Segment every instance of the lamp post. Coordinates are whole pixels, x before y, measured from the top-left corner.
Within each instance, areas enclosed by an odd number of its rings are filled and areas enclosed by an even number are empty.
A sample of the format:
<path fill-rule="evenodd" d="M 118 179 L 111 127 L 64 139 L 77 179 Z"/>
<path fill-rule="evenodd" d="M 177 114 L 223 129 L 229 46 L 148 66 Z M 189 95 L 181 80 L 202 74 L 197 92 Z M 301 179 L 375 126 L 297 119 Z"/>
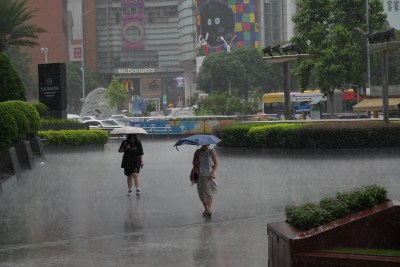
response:
<path fill-rule="evenodd" d="M 47 65 L 48 61 L 47 58 L 48 48 L 43 48 L 45 47 L 41 48 L 41 53 L 42 51 L 45 55 L 45 62 Z"/>
<path fill-rule="evenodd" d="M 367 26 L 366 35 L 367 57 L 367 85 L 370 91 L 371 84 L 370 65 L 370 55 L 369 40 L 368 36 L 370 32 L 369 19 L 369 0 L 366 0 L 366 22 Z"/>
<path fill-rule="evenodd" d="M 81 62 L 82 80 L 82 95 L 83 95 L 82 99 L 84 100 L 85 98 L 85 74 L 84 51 L 84 17 L 88 14 L 92 12 L 93 11 L 87 11 L 82 14 L 82 49 L 81 54 L 82 58 Z"/>
<path fill-rule="evenodd" d="M 228 54 L 231 50 L 231 45 L 233 41 L 236 36 L 236 34 L 232 39 L 230 44 L 227 43 L 223 36 L 220 36 L 219 39 L 222 40 L 227 48 L 227 50 Z M 231 94 L 231 82 L 232 81 L 228 80 L 228 90 L 230 96 Z"/>

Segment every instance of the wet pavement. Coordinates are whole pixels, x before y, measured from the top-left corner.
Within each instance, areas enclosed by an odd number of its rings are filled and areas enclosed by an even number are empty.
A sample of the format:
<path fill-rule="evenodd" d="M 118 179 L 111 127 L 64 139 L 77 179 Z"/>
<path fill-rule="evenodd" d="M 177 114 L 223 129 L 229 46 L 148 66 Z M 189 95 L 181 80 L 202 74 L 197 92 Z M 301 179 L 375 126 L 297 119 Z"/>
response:
<path fill-rule="evenodd" d="M 374 183 L 387 187 L 391 199 L 400 199 L 399 168 L 400 152 L 391 150 L 307 151 L 296 151 L 276 152 L 266 151 L 217 149 L 219 164 L 217 179 L 220 188 L 215 200 L 214 214 L 211 220 L 205 220 L 202 216 L 202 205 L 198 198 L 196 188 L 190 186 L 189 177 L 194 146 L 182 146 L 178 152 L 172 147 L 176 139 L 168 140 L 143 139 L 145 166 L 141 173 L 141 197 L 127 197 L 126 179 L 120 166 L 121 154 L 117 153 L 118 142 L 108 143 L 109 150 L 49 153 L 45 157 L 44 165 L 39 164 L 13 187 L 0 195 L 0 266 L 254 266 L 267 266 L 267 246 L 266 223 L 284 219 L 283 212 L 287 204 L 317 201 L 322 197 L 333 196 L 336 192 Z"/>

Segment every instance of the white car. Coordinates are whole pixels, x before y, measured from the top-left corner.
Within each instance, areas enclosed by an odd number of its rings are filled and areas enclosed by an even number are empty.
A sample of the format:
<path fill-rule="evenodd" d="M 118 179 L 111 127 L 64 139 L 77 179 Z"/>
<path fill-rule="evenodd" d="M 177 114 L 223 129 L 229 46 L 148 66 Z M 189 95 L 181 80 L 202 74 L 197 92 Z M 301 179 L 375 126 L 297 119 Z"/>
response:
<path fill-rule="evenodd" d="M 108 119 L 106 120 L 88 120 L 83 122 L 84 124 L 88 124 L 90 129 L 97 129 L 110 130 L 110 131 L 116 128 L 119 128 L 124 127 L 115 121 L 115 120 Z"/>

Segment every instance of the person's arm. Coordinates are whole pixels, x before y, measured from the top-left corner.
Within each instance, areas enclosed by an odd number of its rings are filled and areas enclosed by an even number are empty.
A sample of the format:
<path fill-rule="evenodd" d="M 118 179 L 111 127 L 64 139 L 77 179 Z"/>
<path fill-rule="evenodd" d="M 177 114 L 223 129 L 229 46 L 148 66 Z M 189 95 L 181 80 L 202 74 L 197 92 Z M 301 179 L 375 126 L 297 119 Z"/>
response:
<path fill-rule="evenodd" d="M 195 166 L 199 164 L 200 163 L 199 160 L 198 153 L 199 153 L 197 149 L 194 154 L 193 160 L 192 162 L 193 166 Z"/>
<path fill-rule="evenodd" d="M 144 165 L 143 157 L 144 153 L 143 154 L 143 149 L 140 139 L 138 144 L 140 151 L 140 165 L 142 169 Z"/>
<path fill-rule="evenodd" d="M 210 179 L 213 178 L 215 179 L 215 173 L 218 166 L 218 163 L 216 155 L 214 151 L 212 151 L 211 156 L 213 162 L 213 166 L 211 172 L 209 176 Z"/>
<path fill-rule="evenodd" d="M 124 153 L 126 149 L 126 141 L 124 140 L 121 144 L 118 151 L 120 153 Z"/>

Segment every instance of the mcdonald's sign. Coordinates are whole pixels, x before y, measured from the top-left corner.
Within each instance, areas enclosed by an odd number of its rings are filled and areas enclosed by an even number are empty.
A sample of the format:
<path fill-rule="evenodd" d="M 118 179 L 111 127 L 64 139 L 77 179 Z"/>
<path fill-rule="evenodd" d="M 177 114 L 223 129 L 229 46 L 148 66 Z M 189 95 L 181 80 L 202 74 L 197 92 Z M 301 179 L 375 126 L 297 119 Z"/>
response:
<path fill-rule="evenodd" d="M 125 86 L 127 92 L 129 92 L 129 88 L 133 88 L 132 89 L 133 92 L 134 88 L 132 80 L 124 80 L 120 83 Z"/>

